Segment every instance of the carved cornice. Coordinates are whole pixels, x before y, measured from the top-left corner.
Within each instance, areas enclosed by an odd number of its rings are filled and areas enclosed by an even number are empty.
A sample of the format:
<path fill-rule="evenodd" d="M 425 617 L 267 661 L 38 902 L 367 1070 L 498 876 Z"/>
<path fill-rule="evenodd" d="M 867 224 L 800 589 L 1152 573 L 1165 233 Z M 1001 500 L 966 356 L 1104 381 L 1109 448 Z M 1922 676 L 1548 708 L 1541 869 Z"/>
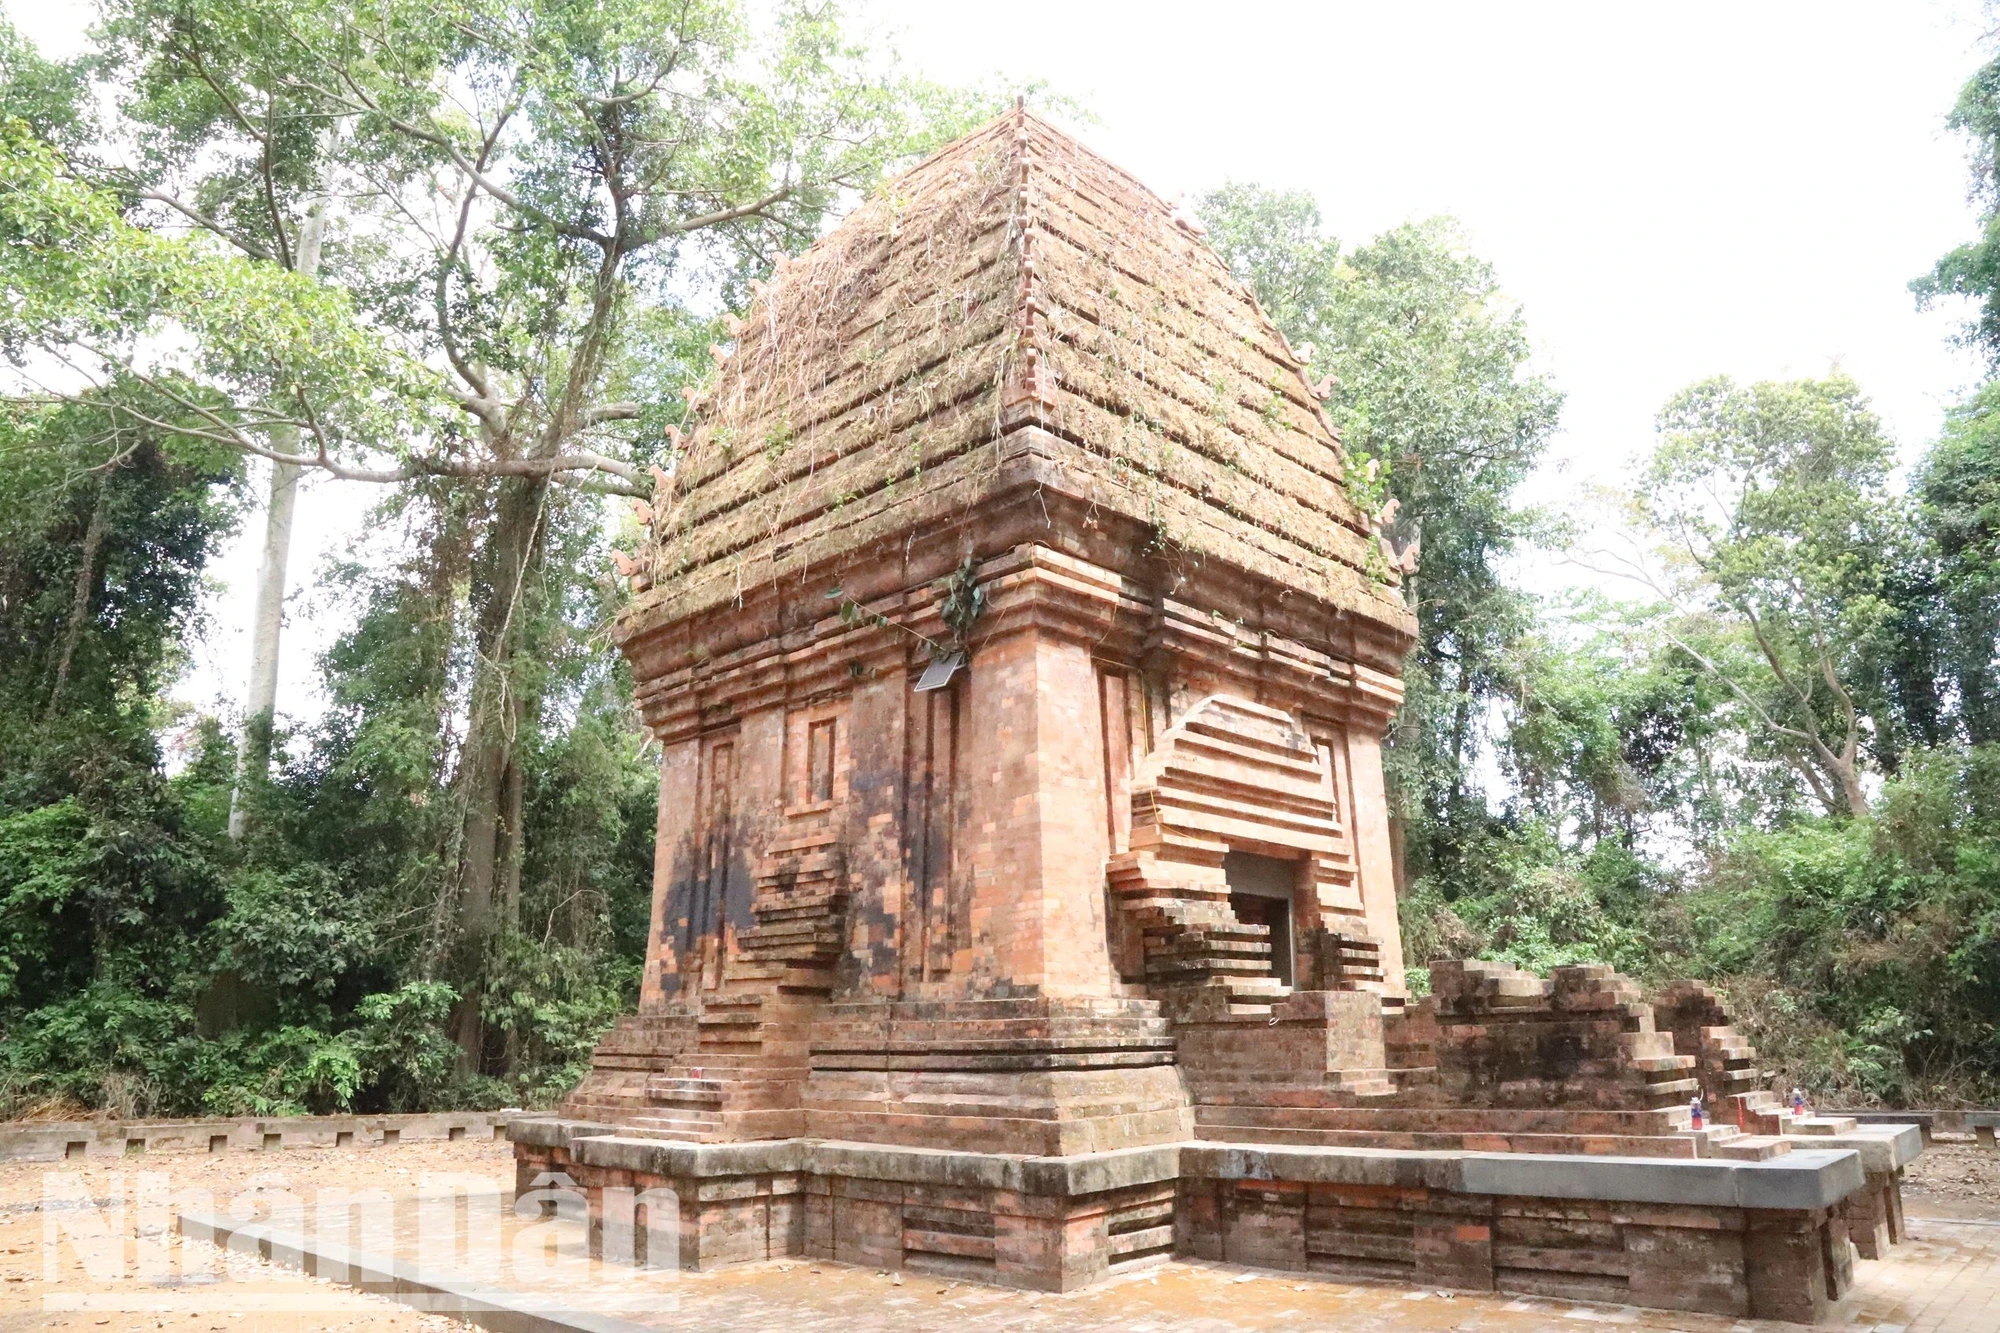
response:
<path fill-rule="evenodd" d="M 1118 566 L 1029 539 L 975 563 L 975 577 L 986 593 L 985 610 L 968 638 L 971 657 L 1006 636 L 1031 632 L 1078 642 L 1105 663 L 1132 670 L 1172 668 L 1175 674 L 1206 673 L 1231 682 L 1231 690 L 1323 724 L 1384 729 L 1402 698 L 1397 668 L 1405 641 L 1378 623 L 1273 587 L 1252 574 L 1219 565 L 1181 566 L 1127 547 Z M 772 586 L 737 604 L 635 635 L 623 645 L 633 662 L 638 704 L 654 734 L 669 744 L 763 707 L 796 705 L 852 691 L 859 683 L 922 668 L 951 636 L 942 619 L 939 580 L 957 564 L 947 543 L 911 541 L 894 564 L 883 563 L 820 591 L 797 584 Z M 1094 554 L 1117 560 L 1118 544 L 1099 540 Z"/>

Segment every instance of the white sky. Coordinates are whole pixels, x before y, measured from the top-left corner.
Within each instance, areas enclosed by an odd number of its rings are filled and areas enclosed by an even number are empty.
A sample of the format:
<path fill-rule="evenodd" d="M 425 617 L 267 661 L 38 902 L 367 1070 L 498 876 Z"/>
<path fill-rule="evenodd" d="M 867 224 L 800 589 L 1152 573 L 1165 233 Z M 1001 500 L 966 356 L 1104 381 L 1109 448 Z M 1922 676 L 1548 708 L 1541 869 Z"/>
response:
<path fill-rule="evenodd" d="M 1563 433 L 1531 494 L 1554 503 L 1581 481 L 1609 479 L 1649 439 L 1653 412 L 1679 386 L 1717 372 L 1744 379 L 1821 374 L 1836 360 L 1866 388 L 1909 457 L 1935 432 L 1943 408 L 1976 378 L 1976 364 L 1948 344 L 1959 312 L 1916 313 L 1905 284 L 1974 230 L 1962 145 L 1942 125 L 1959 86 L 1978 64 L 1986 20 L 1976 0 L 1634 4 L 1580 3 L 1113 3 L 1108 0 L 1008 0 L 1000 5 L 874 0 L 872 19 L 893 31 L 908 65 L 942 80 L 1035 76 L 1084 101 L 1100 120 L 1084 137 L 1167 196 L 1230 178 L 1313 191 L 1334 233 L 1354 244 L 1401 220 L 1450 212 L 1523 306 L 1544 366 L 1568 394 Z M 240 695 L 240 653 L 262 523 L 255 518 L 216 568 L 215 627 L 180 695 L 203 706 Z M 342 547 L 364 504 L 349 488 L 320 483 L 303 497 L 293 561 L 295 590 Z M 296 590 L 279 700 L 283 711 L 310 710 L 316 652 L 338 628 L 333 615 L 312 623 Z M 76 50 L 92 8 L 75 0 L 3 0 L 10 19 L 53 55 Z"/>

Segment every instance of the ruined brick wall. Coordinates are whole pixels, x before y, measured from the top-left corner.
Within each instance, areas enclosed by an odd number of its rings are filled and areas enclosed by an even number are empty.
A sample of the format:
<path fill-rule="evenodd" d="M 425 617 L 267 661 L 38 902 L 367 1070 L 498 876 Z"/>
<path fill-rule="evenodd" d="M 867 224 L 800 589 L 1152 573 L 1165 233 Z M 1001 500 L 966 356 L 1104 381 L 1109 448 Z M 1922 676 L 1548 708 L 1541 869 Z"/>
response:
<path fill-rule="evenodd" d="M 1433 994 L 1408 1021 L 1425 1031 L 1437 1079 L 1416 1095 L 1441 1105 L 1475 1107 L 1562 1107 L 1575 1110 L 1664 1108 L 1685 1102 L 1695 1089 L 1692 1059 L 1675 1053 L 1673 1034 L 1655 1030 L 1652 1007 L 1643 1001 L 1637 984 L 1601 964 L 1556 967 L 1546 980 L 1499 963 L 1440 959 L 1431 966 Z"/>

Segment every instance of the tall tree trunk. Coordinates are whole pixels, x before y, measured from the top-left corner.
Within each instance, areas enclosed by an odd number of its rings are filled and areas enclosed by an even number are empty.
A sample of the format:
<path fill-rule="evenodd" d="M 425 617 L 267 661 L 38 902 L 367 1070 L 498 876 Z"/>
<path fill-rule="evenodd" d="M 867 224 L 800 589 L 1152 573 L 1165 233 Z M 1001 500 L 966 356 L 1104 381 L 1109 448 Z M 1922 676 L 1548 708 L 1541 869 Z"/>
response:
<path fill-rule="evenodd" d="M 463 851 L 459 877 L 458 952 L 464 984 L 454 1026 L 463 1070 L 477 1071 L 484 1047 L 483 999 L 479 978 L 487 947 L 496 934 L 514 928 L 518 907 L 522 799 L 518 757 L 519 730 L 532 713 L 514 678 L 533 577 L 543 549 L 542 524 L 549 483 L 546 478 L 510 478 L 501 482 L 490 547 L 492 555 L 476 621 L 477 668 L 461 773 L 464 815 Z"/>
<path fill-rule="evenodd" d="M 283 608 L 300 468 L 273 463 L 251 636 L 251 661 L 245 720 L 235 784 L 232 790 L 228 829 L 231 839 L 241 838 L 247 826 L 246 784 L 262 782 L 268 775 L 276 701 Z M 324 204 L 313 206 L 298 231 L 294 270 L 308 277 L 317 274 L 325 223 Z M 272 446 L 277 452 L 294 453 L 298 449 L 298 430 L 283 426 L 272 431 Z"/>
<path fill-rule="evenodd" d="M 481 979 L 487 944 L 498 930 L 512 930 L 518 910 L 522 799 L 518 761 L 519 732 L 537 712 L 518 688 L 514 668 L 528 620 L 527 598 L 545 549 L 543 523 L 551 480 L 546 475 L 504 479 L 499 486 L 484 605 L 477 616 L 478 665 L 462 768 L 465 819 L 460 884 L 459 953 L 466 982 L 455 1021 L 461 1067 L 477 1068 L 485 1047 Z M 530 454 L 553 454 L 578 427 L 580 409 L 599 371 L 609 341 L 624 250 L 616 243 L 607 248 L 593 284 L 590 319 L 568 363 L 564 386 Z M 496 921 L 496 894 L 502 917 Z"/>
<path fill-rule="evenodd" d="M 90 606 L 95 589 L 97 560 L 103 541 L 109 483 L 108 478 L 98 482 L 80 553 L 81 557 L 73 595 L 72 606 L 45 716 L 55 717 L 67 683 L 83 630 L 90 617 Z"/>
<path fill-rule="evenodd" d="M 1844 759 L 1837 767 L 1836 774 L 1841 786 L 1842 797 L 1848 814 L 1855 817 L 1865 816 L 1870 812 L 1871 804 L 1862 782 L 1860 769 L 1856 762 Z"/>

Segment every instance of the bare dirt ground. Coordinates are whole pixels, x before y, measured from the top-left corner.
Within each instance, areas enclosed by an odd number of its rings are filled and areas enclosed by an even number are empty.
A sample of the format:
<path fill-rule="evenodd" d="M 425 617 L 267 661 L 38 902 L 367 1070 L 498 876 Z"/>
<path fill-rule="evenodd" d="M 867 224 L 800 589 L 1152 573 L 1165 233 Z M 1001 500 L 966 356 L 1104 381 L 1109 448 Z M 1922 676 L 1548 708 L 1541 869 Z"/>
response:
<path fill-rule="evenodd" d="M 251 1210 L 246 1191 L 261 1186 L 260 1216 L 273 1197 L 311 1200 L 327 1189 L 378 1190 L 401 1201 L 449 1187 L 464 1197 L 447 1205 L 462 1231 L 488 1230 L 480 1246 L 469 1242 L 450 1262 L 467 1277 L 545 1293 L 561 1305 L 600 1310 L 661 1330 L 731 1333 L 791 1327 L 838 1327 L 842 1333 L 929 1333 L 942 1328 L 1020 1333 L 1276 1333 L 1333 1328 L 1388 1333 L 1519 1333 L 1607 1322 L 1645 1333 L 1797 1333 L 1797 1326 L 1493 1294 L 1451 1293 L 1298 1274 L 1255 1273 L 1222 1265 L 1172 1262 L 1076 1294 L 1043 1295 L 795 1259 L 714 1272 L 618 1279 L 590 1268 L 576 1223 L 550 1224 L 547 1244 L 523 1245 L 535 1225 L 505 1206 L 513 1165 L 505 1143 L 430 1143 L 383 1148 L 147 1157 L 0 1168 L 0 1333 L 29 1329 L 286 1333 L 296 1330 L 458 1330 L 466 1325 L 312 1279 L 165 1234 L 166 1196 L 180 1190 L 206 1191 L 216 1211 Z M 1993 1333 L 2000 1328 L 2000 1157 L 1967 1141 L 1941 1141 L 1912 1168 L 1905 1191 L 1910 1237 L 1887 1261 L 1859 1263 L 1857 1292 L 1839 1311 L 1836 1328 L 1884 1333 Z M 388 1246 L 407 1257 L 421 1229 L 404 1210 Z M 87 1214 L 119 1234 L 118 1263 L 106 1268 L 107 1242 L 90 1238 Z M 105 1207 L 122 1196 L 131 1204 L 121 1219 Z"/>
<path fill-rule="evenodd" d="M 2000 1217 L 2000 1152 L 1980 1147 L 1970 1135 L 1955 1137 L 1938 1137 L 1919 1159 L 1906 1168 L 1905 1187 L 1906 1205 L 1918 1198 L 1984 1203 L 1990 1215 Z"/>
<path fill-rule="evenodd" d="M 302 1333 L 306 1330 L 378 1330 L 441 1333 L 468 1327 L 455 1320 L 408 1310 L 383 1297 L 367 1295 L 242 1255 L 224 1256 L 209 1242 L 182 1243 L 172 1232 L 167 1200 L 183 1190 L 206 1191 L 221 1212 L 255 1184 L 309 1198 L 325 1187 L 413 1194 L 426 1173 L 479 1174 L 512 1184 L 512 1159 L 505 1143 L 435 1142 L 396 1147 L 136 1156 L 42 1164 L 0 1164 L 0 1330 L 63 1329 L 132 1333 L 162 1329 L 208 1333 Z M 94 1222 L 123 1230 L 116 1257 L 86 1234 Z M 121 1220 L 111 1207 L 121 1198 L 127 1203 Z"/>

